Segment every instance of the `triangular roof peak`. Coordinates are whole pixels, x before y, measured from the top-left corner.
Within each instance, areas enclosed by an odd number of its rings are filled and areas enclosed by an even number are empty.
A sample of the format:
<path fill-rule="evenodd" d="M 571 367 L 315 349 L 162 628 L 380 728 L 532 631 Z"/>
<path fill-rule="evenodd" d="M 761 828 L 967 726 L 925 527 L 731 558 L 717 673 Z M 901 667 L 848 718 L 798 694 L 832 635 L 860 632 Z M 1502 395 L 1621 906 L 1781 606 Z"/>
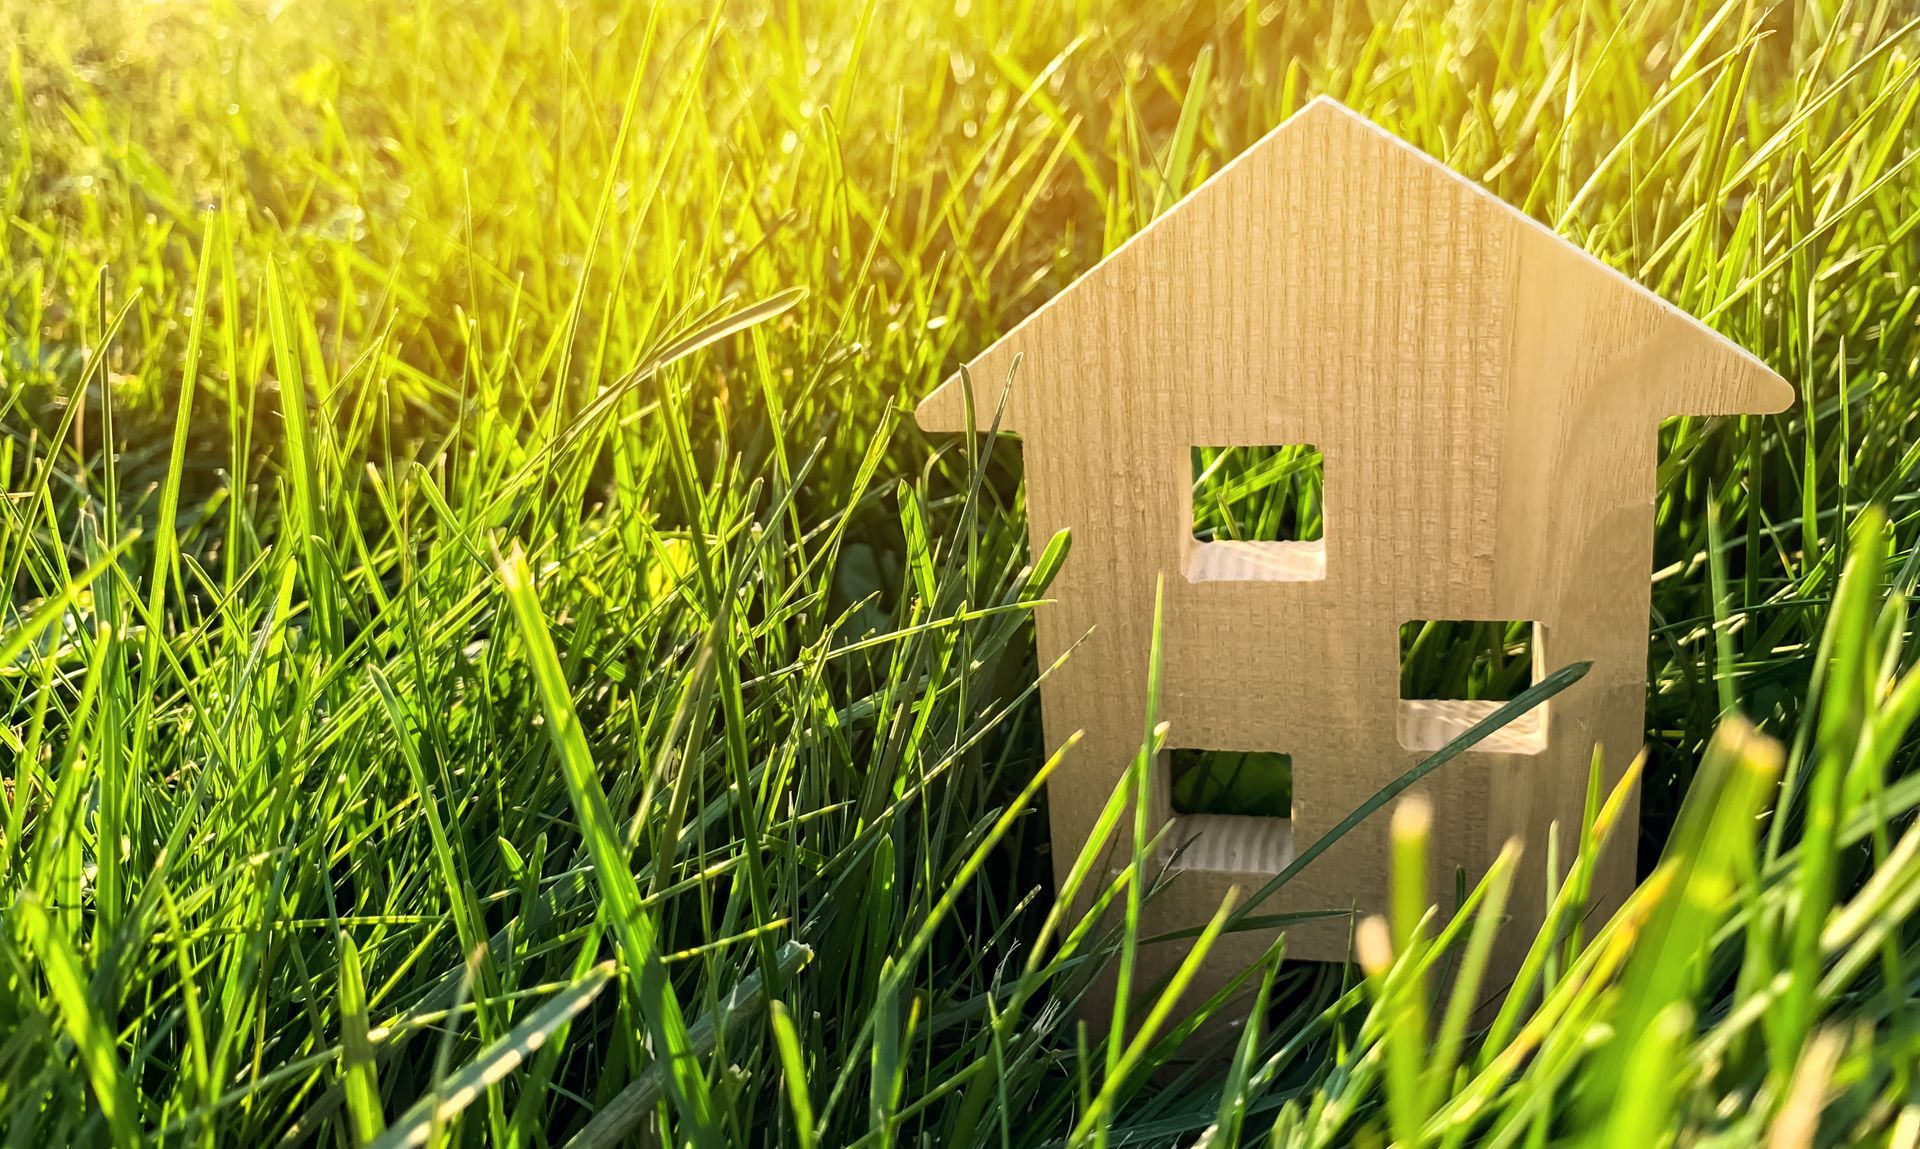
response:
<path fill-rule="evenodd" d="M 1275 164 L 1264 162 L 1269 152 L 1313 135 L 1346 145 L 1345 154 L 1362 151 L 1369 161 L 1404 171 L 1409 180 L 1424 174 L 1477 204 L 1493 205 L 1517 244 L 1554 262 L 1562 281 L 1571 276 L 1585 292 L 1605 295 L 1613 305 L 1639 314 L 1652 334 L 1638 353 L 1654 361 L 1648 372 L 1658 380 L 1654 403 L 1660 415 L 1774 413 L 1793 402 L 1792 386 L 1747 351 L 1474 182 L 1329 96 L 1311 100 L 967 363 L 976 391 L 976 422 L 986 425 L 1020 349 L 1060 317 L 1063 302 L 1073 297 L 1083 306 L 1126 279 L 1118 270 L 1140 259 L 1140 249 L 1161 231 L 1180 227 L 1179 221 L 1204 198 L 1256 196 L 1267 189 L 1251 182 L 1271 178 Z M 917 406 L 916 419 L 928 431 L 961 431 L 967 423 L 958 371 Z M 1002 430 L 1019 432 L 1018 403 L 1011 403 Z"/>

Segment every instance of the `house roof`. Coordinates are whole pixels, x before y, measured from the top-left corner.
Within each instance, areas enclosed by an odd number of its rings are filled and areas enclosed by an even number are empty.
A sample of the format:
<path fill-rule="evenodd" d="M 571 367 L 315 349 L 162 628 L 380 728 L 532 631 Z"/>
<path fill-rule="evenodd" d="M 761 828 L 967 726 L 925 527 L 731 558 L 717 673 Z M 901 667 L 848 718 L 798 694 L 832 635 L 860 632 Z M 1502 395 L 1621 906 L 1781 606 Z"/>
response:
<path fill-rule="evenodd" d="M 965 373 L 973 379 L 976 427 L 987 427 L 1023 348 L 1062 319 L 1059 304 L 1070 297 L 1102 303 L 1101 295 L 1112 293 L 1119 304 L 1127 277 L 1117 272 L 1155 232 L 1178 227 L 1182 214 L 1204 196 L 1253 197 L 1266 190 L 1254 182 L 1271 178 L 1273 165 L 1258 158 L 1296 132 L 1317 130 L 1368 144 L 1383 163 L 1405 162 L 1414 178 L 1430 172 L 1433 184 L 1449 188 L 1484 212 L 1483 204 L 1494 204 L 1519 239 L 1557 251 L 1560 263 L 1576 267 L 1582 290 L 1600 292 L 1647 318 L 1659 335 L 1639 352 L 1655 360 L 1658 394 L 1651 399 L 1661 415 L 1767 413 L 1783 410 L 1794 400 L 1791 385 L 1748 352 L 1471 181 L 1330 98 L 1319 97 L 1281 124 L 969 362 Z M 916 419 L 927 431 L 954 432 L 968 428 L 961 372 L 954 373 L 916 407 Z M 1003 431 L 1020 431 L 1017 402 L 1000 425 Z"/>

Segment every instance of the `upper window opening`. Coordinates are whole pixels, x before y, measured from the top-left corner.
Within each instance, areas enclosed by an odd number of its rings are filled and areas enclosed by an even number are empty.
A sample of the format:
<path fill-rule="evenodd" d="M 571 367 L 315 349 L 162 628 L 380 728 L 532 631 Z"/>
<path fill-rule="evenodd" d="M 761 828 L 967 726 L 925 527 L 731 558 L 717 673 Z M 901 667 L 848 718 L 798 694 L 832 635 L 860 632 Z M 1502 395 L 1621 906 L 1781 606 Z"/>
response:
<path fill-rule="evenodd" d="M 1193 546 L 1189 552 L 1187 575 L 1191 581 L 1310 581 L 1326 577 L 1324 454 L 1311 443 L 1265 446 L 1195 446 L 1191 452 Z"/>

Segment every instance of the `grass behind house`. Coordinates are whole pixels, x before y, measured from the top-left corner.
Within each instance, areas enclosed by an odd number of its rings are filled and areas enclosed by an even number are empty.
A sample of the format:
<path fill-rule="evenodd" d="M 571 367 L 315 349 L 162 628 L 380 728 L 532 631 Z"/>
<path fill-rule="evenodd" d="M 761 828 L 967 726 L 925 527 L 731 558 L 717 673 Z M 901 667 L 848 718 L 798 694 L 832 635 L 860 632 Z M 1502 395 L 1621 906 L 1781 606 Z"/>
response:
<path fill-rule="evenodd" d="M 917 1144 L 1915 1144 L 1920 878 L 1911 593 L 1915 581 L 1920 35 L 1900 3 L 1087 4 L 574 6 L 0 0 L 7 50 L 0 209 L 0 778 L 0 1112 L 15 1143 L 613 1145 L 658 1130 L 664 1143 Z M 1662 431 L 1643 828 L 1621 823 L 1604 793 L 1549 858 L 1505 858 L 1457 904 L 1357 925 L 1354 971 L 1266 963 L 1248 974 L 1259 1022 L 1209 1066 L 1181 1072 L 1182 1019 L 1139 1005 L 1125 1034 L 1077 1028 L 1073 1002 L 1132 937 L 1054 909 L 1030 619 L 1069 543 L 1028 551 L 1016 442 L 928 441 L 902 415 L 939 378 L 1316 93 L 1336 95 L 1749 347 L 1797 384 L 1801 402 L 1778 418 L 1674 421 Z M 1572 866 L 1508 1005 L 1471 1010 L 1514 871 Z M 1637 853 L 1646 883 L 1610 923 L 1582 913 L 1597 841 Z M 1421 888 L 1423 814 L 1384 795 L 1403 889 Z"/>

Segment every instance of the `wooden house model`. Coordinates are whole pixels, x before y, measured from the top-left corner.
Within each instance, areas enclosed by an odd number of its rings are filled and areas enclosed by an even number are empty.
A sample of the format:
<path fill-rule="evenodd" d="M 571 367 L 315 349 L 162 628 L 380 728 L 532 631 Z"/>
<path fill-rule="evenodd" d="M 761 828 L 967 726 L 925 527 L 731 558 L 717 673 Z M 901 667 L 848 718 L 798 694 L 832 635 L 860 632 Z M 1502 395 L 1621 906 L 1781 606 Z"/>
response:
<path fill-rule="evenodd" d="M 1779 412 L 1793 400 L 1791 387 L 1754 357 L 1442 165 L 1329 99 L 1299 111 L 967 365 L 980 425 L 1005 392 L 1004 430 L 1022 442 L 1032 545 L 1069 528 L 1073 550 L 1035 619 L 1041 666 L 1081 644 L 1041 688 L 1047 742 L 1085 735 L 1048 785 L 1054 861 L 1063 876 L 1143 739 L 1155 584 L 1164 584 L 1162 717 L 1172 747 L 1289 754 L 1293 794 L 1290 818 L 1181 813 L 1172 808 L 1164 764 L 1155 770 L 1153 824 L 1173 823 L 1162 848 L 1173 886 L 1149 905 L 1148 933 L 1203 924 L 1231 884 L 1251 891 L 1383 786 L 1494 709 L 1496 702 L 1401 698 L 1399 628 L 1413 620 L 1522 620 L 1533 623 L 1535 672 L 1590 660 L 1586 678 L 1421 782 L 1432 805 L 1432 901 L 1451 908 L 1456 869 L 1474 882 L 1512 836 L 1526 843 L 1510 936 L 1540 920 L 1549 824 L 1559 822 L 1561 864 L 1571 855 L 1596 744 L 1611 783 L 1643 739 L 1658 424 L 1668 416 Z M 1191 530 L 1194 448 L 1315 445 L 1324 464 L 1324 536 L 1312 540 L 1202 541 Z M 1387 818 L 1364 822 L 1255 913 L 1388 907 Z M 1348 918 L 1290 928 L 1289 957 L 1340 960 L 1350 952 Z M 927 431 L 969 431 L 963 376 L 954 375 L 917 408 Z M 1632 823 L 1603 865 L 1602 884 L 1617 897 L 1632 880 Z M 1223 938 L 1218 969 L 1258 955 L 1271 933 Z"/>

